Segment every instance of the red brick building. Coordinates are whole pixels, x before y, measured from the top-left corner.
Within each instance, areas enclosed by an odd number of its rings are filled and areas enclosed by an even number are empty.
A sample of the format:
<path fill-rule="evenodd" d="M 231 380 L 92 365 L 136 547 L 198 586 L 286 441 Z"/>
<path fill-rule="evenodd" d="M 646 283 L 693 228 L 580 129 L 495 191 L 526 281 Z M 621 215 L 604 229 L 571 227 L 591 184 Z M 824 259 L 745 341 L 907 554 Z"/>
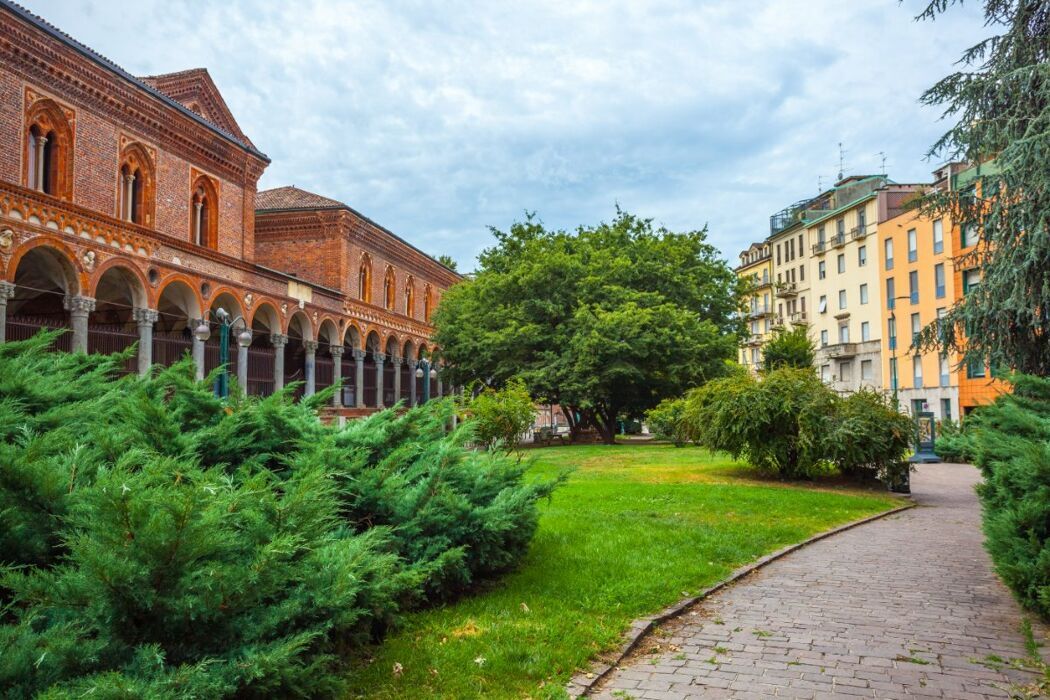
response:
<path fill-rule="evenodd" d="M 112 352 L 140 342 L 136 367 L 143 372 L 153 363 L 168 364 L 191 351 L 201 377 L 219 364 L 218 332 L 203 341 L 193 332 L 205 322 L 214 330 L 221 315 L 234 319 L 232 356 L 238 380 L 251 394 L 266 394 L 289 382 L 302 380 L 306 394 L 343 378 L 344 388 L 336 403 L 357 408 L 381 406 L 420 395 L 414 372 L 417 359 L 429 354 L 430 316 L 444 290 L 460 277 L 386 229 L 341 202 L 292 187 L 257 192 L 257 182 L 270 161 L 243 133 L 205 69 L 138 78 L 8 0 L 0 2 L 0 339 L 24 338 L 43 326 L 72 328 L 59 342 L 60 348 Z"/>

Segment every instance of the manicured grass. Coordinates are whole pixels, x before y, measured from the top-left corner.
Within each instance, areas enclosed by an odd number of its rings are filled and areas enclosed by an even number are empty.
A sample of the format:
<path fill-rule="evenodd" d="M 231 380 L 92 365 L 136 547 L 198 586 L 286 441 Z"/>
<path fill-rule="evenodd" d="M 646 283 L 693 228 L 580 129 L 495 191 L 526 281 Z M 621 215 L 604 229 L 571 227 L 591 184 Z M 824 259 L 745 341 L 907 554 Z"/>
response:
<path fill-rule="evenodd" d="M 892 507 L 898 502 L 883 492 L 852 489 L 827 484 L 789 485 L 763 480 L 746 467 L 700 449 L 653 445 L 555 447 L 529 452 L 536 478 L 548 478 L 567 468 L 576 469 L 543 509 L 539 531 L 523 567 L 484 591 L 448 606 L 409 615 L 400 630 L 371 651 L 373 657 L 352 671 L 353 697 L 404 698 L 485 698 L 560 697 L 571 673 L 602 653 L 616 648 L 631 620 L 652 613 L 719 580 L 744 563 L 824 530 Z"/>

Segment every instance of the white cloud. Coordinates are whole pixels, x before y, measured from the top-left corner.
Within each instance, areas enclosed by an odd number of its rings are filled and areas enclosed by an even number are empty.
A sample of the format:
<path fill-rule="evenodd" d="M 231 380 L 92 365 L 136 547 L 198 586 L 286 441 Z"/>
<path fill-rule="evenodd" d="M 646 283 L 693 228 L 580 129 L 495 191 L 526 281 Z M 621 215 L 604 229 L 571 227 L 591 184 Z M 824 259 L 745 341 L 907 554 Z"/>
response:
<path fill-rule="evenodd" d="M 245 132 L 274 160 L 260 186 L 294 184 L 345 201 L 431 253 L 451 253 L 468 269 L 478 251 L 490 242 L 486 225 L 506 227 L 525 210 L 537 210 L 548 225 L 568 228 L 610 217 L 615 203 L 677 229 L 711 225 L 711 238 L 728 257 L 766 233 L 769 214 L 815 191 L 837 173 L 837 141 L 844 142 L 850 172 L 876 172 L 885 151 L 890 175 L 899 181 L 925 181 L 934 165 L 921 158 L 943 127 L 935 110 L 918 106 L 920 92 L 949 71 L 962 50 L 986 32 L 974 6 L 954 10 L 936 24 L 912 22 L 920 3 L 879 0 L 749 0 L 490 3 L 458 0 L 443 3 L 351 1 L 120 2 L 93 0 L 24 0 L 30 9 L 134 73 L 147 74 L 207 66 Z"/>

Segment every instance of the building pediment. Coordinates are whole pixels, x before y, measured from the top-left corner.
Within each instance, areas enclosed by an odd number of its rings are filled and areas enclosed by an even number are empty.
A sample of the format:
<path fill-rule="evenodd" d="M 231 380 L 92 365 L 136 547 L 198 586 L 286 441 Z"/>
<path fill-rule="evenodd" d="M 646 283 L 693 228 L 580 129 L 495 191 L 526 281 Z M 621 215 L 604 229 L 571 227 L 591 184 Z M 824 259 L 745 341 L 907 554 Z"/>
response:
<path fill-rule="evenodd" d="M 249 146 L 254 146 L 240 128 L 208 72 L 206 68 L 197 68 L 173 73 L 141 77 L 141 81 L 180 103 L 206 120 Z"/>

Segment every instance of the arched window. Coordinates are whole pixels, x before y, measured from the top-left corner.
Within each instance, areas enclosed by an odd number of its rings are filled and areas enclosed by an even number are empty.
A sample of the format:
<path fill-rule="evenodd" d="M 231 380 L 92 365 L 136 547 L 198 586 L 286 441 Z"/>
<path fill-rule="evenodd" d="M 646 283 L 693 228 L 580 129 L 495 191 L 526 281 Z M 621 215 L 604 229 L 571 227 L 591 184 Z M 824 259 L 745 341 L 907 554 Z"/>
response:
<path fill-rule="evenodd" d="M 364 302 L 371 303 L 371 263 L 369 255 L 365 254 L 362 258 L 361 265 L 359 269 L 358 284 L 359 299 Z"/>
<path fill-rule="evenodd" d="M 118 213 L 120 218 L 144 226 L 153 226 L 154 183 L 152 159 L 140 144 L 132 144 L 123 151 L 118 181 Z"/>
<path fill-rule="evenodd" d="M 424 289 L 424 320 L 427 324 L 430 322 L 432 307 L 432 291 L 430 286 L 428 283 Z"/>
<path fill-rule="evenodd" d="M 217 249 L 218 235 L 218 202 L 217 191 L 213 182 L 204 175 L 197 178 L 191 192 L 190 221 L 191 241 L 196 245 L 213 249 Z"/>
<path fill-rule="evenodd" d="M 395 274 L 392 267 L 388 266 L 386 272 L 384 286 L 385 308 L 392 311 L 395 307 L 396 303 L 396 285 Z"/>
<path fill-rule="evenodd" d="M 28 126 L 25 139 L 24 180 L 27 187 L 62 199 L 70 199 L 72 188 L 72 163 L 73 131 L 62 109 L 50 99 L 42 99 L 32 104 L 27 115 Z"/>
<path fill-rule="evenodd" d="M 405 314 L 410 317 L 414 317 L 415 294 L 414 296 L 415 288 L 414 278 L 410 275 L 406 283 L 405 296 Z"/>

